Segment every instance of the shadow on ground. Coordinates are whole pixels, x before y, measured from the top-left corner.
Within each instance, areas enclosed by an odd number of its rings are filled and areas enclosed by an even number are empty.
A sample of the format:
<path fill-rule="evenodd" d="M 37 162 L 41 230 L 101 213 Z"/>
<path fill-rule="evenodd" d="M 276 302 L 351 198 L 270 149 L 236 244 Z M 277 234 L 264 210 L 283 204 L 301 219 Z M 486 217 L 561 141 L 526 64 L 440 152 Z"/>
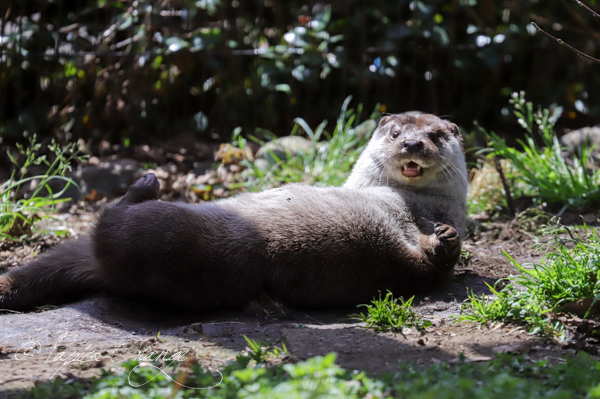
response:
<path fill-rule="evenodd" d="M 486 283 L 493 284 L 495 280 L 468 270 L 458 272 L 450 286 L 443 292 L 414 299 L 415 309 L 435 324 L 425 332 L 405 328 L 402 334 L 378 333 L 359 327 L 349 315 L 358 311 L 354 308 L 325 312 L 306 312 L 262 304 L 254 304 L 243 311 L 208 314 L 183 314 L 161 310 L 123 299 L 100 296 L 66 306 L 29 313 L 0 315 L 0 395 L 31 387 L 35 381 L 54 378 L 89 377 L 99 374 L 100 369 L 114 369 L 124 360 L 164 351 L 193 350 L 203 365 L 220 368 L 247 346 L 244 336 L 278 346 L 284 342 L 291 354 L 300 360 L 333 352 L 338 353 L 337 363 L 344 368 L 363 370 L 372 373 L 395 371 L 399 361 L 410 361 L 422 365 L 456 359 L 461 352 L 473 361 L 488 360 L 496 348 L 512 344 L 526 353 L 533 348 L 549 348 L 550 342 L 540 338 L 530 338 L 523 330 L 509 331 L 504 328 L 479 330 L 476 325 L 451 323 L 450 316 L 458 314 L 468 289 L 480 294 L 487 291 Z"/>

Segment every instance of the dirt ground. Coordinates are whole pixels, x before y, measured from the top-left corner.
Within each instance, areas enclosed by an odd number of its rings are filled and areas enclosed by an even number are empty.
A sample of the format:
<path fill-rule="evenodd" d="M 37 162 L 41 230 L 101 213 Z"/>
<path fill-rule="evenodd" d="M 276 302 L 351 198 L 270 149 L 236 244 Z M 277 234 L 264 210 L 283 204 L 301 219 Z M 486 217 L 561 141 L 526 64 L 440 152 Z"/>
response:
<path fill-rule="evenodd" d="M 576 352 L 556 339 L 529 335 L 525 329 L 501 325 L 489 327 L 466 323 L 454 323 L 451 317 L 460 313 L 460 305 L 466 299 L 467 289 L 479 294 L 487 291 L 486 282 L 490 284 L 515 272 L 501 252 L 505 250 L 521 263 L 537 261 L 540 257 L 531 250 L 532 238 L 509 223 L 484 223 L 478 232 L 464 241 L 463 248 L 472 253 L 471 262 L 457 266 L 453 283 L 445 291 L 424 297 L 415 298 L 414 308 L 434 324 L 423 332 L 407 329 L 402 334 L 378 333 L 362 328 L 349 315 L 358 311 L 354 308 L 332 312 L 304 312 L 257 303 L 240 312 L 197 315 L 170 314 L 125 300 L 100 296 L 60 307 L 49 307 L 28 313 L 0 313 L 0 397 L 11 397 L 33 386 L 34 381 L 62 378 L 88 377 L 99 374 L 102 369 L 115 370 L 123 360 L 168 351 L 192 351 L 203 365 L 217 370 L 247 346 L 244 336 L 278 346 L 284 342 L 293 357 L 301 360 L 335 351 L 338 355 L 337 363 L 344 368 L 363 370 L 373 374 L 397 369 L 398 362 L 415 362 L 420 365 L 456 361 L 463 352 L 469 361 L 487 361 L 498 351 L 523 354 L 534 360 L 542 358 L 557 361 Z M 64 239 L 37 235 L 25 243 L 5 241 L 0 244 L 0 272 L 19 265 Z M 74 206 L 71 211 L 48 223 L 48 228 L 70 231 L 72 235 L 84 234 L 94 219 L 93 209 L 82 210 Z"/>

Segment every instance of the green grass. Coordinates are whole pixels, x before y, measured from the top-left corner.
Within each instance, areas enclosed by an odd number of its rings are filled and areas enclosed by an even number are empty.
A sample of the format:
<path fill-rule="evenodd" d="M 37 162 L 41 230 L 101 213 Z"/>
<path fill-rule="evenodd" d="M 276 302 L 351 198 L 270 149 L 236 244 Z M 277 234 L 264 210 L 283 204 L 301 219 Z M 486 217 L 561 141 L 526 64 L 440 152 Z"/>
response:
<path fill-rule="evenodd" d="M 431 322 L 424 319 L 412 309 L 412 303 L 414 296 L 405 301 L 403 298 L 394 298 L 391 292 L 388 291 L 385 297 L 382 300 L 380 292 L 378 299 L 374 298 L 370 304 L 362 304 L 357 307 L 365 307 L 367 311 L 367 315 L 362 313 L 354 315 L 354 318 L 364 323 L 366 328 L 374 329 L 376 331 L 384 331 L 401 332 L 403 327 L 413 327 L 422 330 L 432 325 Z"/>
<path fill-rule="evenodd" d="M 52 211 L 57 204 L 71 200 L 68 198 L 60 198 L 71 184 L 78 187 L 72 179 L 65 177 L 66 172 L 70 170 L 72 161 L 83 159 L 76 143 L 69 144 L 65 147 L 60 147 L 54 140 L 47 146 L 55 159 L 51 162 L 43 155 L 39 155 L 41 144 L 37 143 L 35 135 L 29 140 L 29 145 L 25 147 L 20 144 L 16 144 L 17 149 L 24 159 L 22 164 L 8 151 L 8 155 L 11 161 L 16 167 L 9 180 L 0 185 L 0 237 L 17 239 L 30 233 L 36 220 L 49 217 L 42 211 L 48 210 Z M 17 199 L 20 188 L 34 180 L 38 181 L 36 188 L 25 198 Z M 48 168 L 43 174 L 25 177 L 30 167 L 44 165 Z M 67 183 L 60 192 L 54 193 L 48 184 L 53 180 L 62 180 Z"/>
<path fill-rule="evenodd" d="M 241 180 L 237 186 L 247 191 L 259 191 L 293 182 L 301 182 L 318 186 L 338 186 L 344 183 L 357 159 L 367 143 L 376 125 L 373 121 L 379 117 L 379 106 L 375 106 L 375 111 L 361 124 L 362 104 L 355 110 L 347 108 L 352 97 L 348 97 L 342 107 L 340 116 L 336 122 L 333 132 L 326 131 L 327 121 L 323 121 L 319 126 L 313 129 L 301 118 L 296 118 L 294 128 L 290 135 L 296 135 L 303 131 L 313 143 L 312 148 L 306 152 L 301 152 L 293 155 L 288 153 L 286 159 L 280 159 L 274 152 L 269 153 L 270 157 L 276 161 L 266 170 L 262 170 L 253 162 L 244 159 L 241 164 L 247 168 L 240 176 Z M 234 131 L 233 144 L 244 150 L 247 141 L 241 136 L 241 128 Z M 366 134 L 362 135 L 355 134 L 361 129 L 366 130 Z M 250 138 L 264 146 L 264 142 L 250 136 Z M 273 134 L 263 131 L 273 138 Z"/>
<path fill-rule="evenodd" d="M 581 149 L 580 153 L 574 155 L 572 165 L 568 164 L 563 154 L 564 149 L 560 144 L 554 130 L 554 125 L 561 113 L 562 108 L 555 108 L 552 112 L 548 109 L 539 108 L 535 111 L 531 102 L 526 102 L 523 93 L 513 93 L 510 103 L 514 106 L 514 113 L 519 123 L 525 130 L 525 140 L 517 140 L 522 147 L 522 150 L 507 146 L 506 142 L 493 132 L 486 133 L 489 138 L 493 156 L 507 159 L 516 170 L 513 178 L 525 184 L 525 189 L 534 193 L 540 203 L 544 202 L 558 207 L 562 207 L 561 212 L 568 208 L 597 208 L 600 204 L 600 171 L 590 168 L 588 164 L 591 164 L 590 149 L 585 144 Z"/>
<path fill-rule="evenodd" d="M 289 353 L 284 343 L 282 343 L 282 347 L 271 346 L 264 342 L 260 342 L 250 339 L 246 336 L 243 338 L 248 342 L 248 347 L 241 354 L 237 356 L 236 361 L 246 367 L 252 360 L 257 364 L 266 364 L 281 357 L 289 354 Z"/>
<path fill-rule="evenodd" d="M 61 399 L 82 397 L 87 399 L 158 398 L 260 398 L 268 399 L 309 398 L 461 398 L 485 399 L 558 398 L 600 398 L 600 363 L 581 351 L 577 356 L 557 365 L 552 365 L 545 361 L 529 362 L 523 356 L 500 355 L 485 364 L 466 363 L 462 357 L 455 365 L 435 364 L 421 369 L 413 364 L 400 364 L 396 373 L 387 373 L 374 377 L 367 376 L 364 372 L 345 370 L 335 364 L 336 355 L 332 353 L 322 357 L 318 356 L 295 364 L 282 364 L 271 367 L 262 365 L 248 366 L 235 361 L 222 368 L 220 375 L 195 365 L 188 369 L 180 369 L 168 377 L 152 367 L 139 367 L 139 361 L 131 360 L 124 363 L 124 371 L 114 374 L 106 372 L 100 377 L 89 380 L 56 380 L 38 384 L 28 393 L 31 398 L 52 398 Z M 176 380 L 181 384 L 192 388 L 185 388 L 175 384 L 172 380 Z M 190 389 L 212 387 L 218 383 L 216 387 L 209 389 Z"/>
<path fill-rule="evenodd" d="M 509 277 L 509 285 L 499 292 L 490 287 L 492 294 L 496 296 L 492 301 L 484 296 L 478 297 L 472 293 L 464 304 L 458 321 L 472 321 L 482 323 L 490 321 L 502 321 L 529 325 L 533 332 L 561 332 L 563 328 L 557 323 L 550 323 L 550 312 L 562 311 L 564 306 L 574 301 L 585 299 L 591 300 L 592 304 L 600 298 L 600 237 L 595 229 L 586 227 L 580 235 L 565 226 L 559 226 L 547 231 L 550 236 L 550 241 L 541 247 L 545 254 L 540 263 L 527 268 L 517 262 L 508 254 L 504 252 L 517 271 L 517 275 Z M 586 318 L 588 309 L 584 309 Z"/>

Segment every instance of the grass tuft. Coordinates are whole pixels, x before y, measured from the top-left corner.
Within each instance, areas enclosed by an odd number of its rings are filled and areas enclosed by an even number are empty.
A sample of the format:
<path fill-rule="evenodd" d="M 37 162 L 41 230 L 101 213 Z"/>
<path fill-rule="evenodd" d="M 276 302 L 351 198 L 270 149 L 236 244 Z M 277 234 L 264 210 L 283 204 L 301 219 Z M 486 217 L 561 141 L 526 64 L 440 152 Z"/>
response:
<path fill-rule="evenodd" d="M 535 111 L 531 102 L 526 102 L 524 92 L 513 93 L 510 103 L 515 107 L 513 112 L 518 122 L 525 130 L 525 140 L 517 140 L 523 149 L 521 150 L 507 146 L 504 140 L 493 132 L 486 133 L 489 139 L 492 150 L 492 155 L 508 160 L 517 171 L 515 178 L 523 183 L 536 193 L 539 200 L 558 207 L 562 207 L 561 212 L 569 208 L 577 209 L 582 208 L 598 207 L 600 203 L 600 172 L 592 167 L 590 148 L 586 144 L 581 147 L 579 154 L 575 154 L 570 164 L 563 155 L 564 148 L 560 144 L 554 130 L 554 126 L 563 109 L 559 107 L 552 110 L 539 108 Z"/>
<path fill-rule="evenodd" d="M 501 321 L 529 325 L 532 333 L 543 332 L 561 333 L 563 329 L 560 324 L 551 321 L 550 312 L 569 311 L 574 302 L 583 300 L 587 307 L 579 315 L 586 318 L 594 305 L 600 298 L 600 237 L 595 229 L 586 227 L 581 235 L 567 227 L 559 225 L 545 231 L 550 234 L 550 241 L 541 247 L 545 252 L 542 262 L 527 268 L 517 262 L 507 252 L 503 253 L 512 263 L 518 274 L 508 278 L 509 283 L 501 292 L 489 287 L 495 298 L 491 300 L 487 296 L 478 297 L 471 292 L 464 304 L 458 320 L 485 323 L 489 321 Z"/>
<path fill-rule="evenodd" d="M 77 143 L 71 143 L 63 148 L 53 140 L 48 146 L 49 151 L 54 154 L 54 161 L 50 162 L 45 155 L 38 155 L 42 145 L 36 141 L 35 134 L 29 141 L 29 145 L 25 147 L 18 143 L 16 145 L 18 151 L 25 159 L 22 164 L 8 151 L 9 158 L 16 167 L 8 181 L 0 185 L 0 237 L 6 238 L 17 239 L 30 233 L 36 220 L 47 218 L 42 211 L 46 209 L 54 210 L 55 205 L 71 200 L 68 198 L 60 198 L 72 183 L 77 188 L 77 184 L 71 179 L 64 176 L 71 168 L 71 163 L 76 160 L 81 160 L 85 157 L 80 155 Z M 33 192 L 25 198 L 18 198 L 20 189 L 27 183 L 40 180 Z M 45 165 L 47 168 L 44 174 L 29 177 L 25 177 L 30 167 Z M 52 180 L 61 180 L 67 183 L 60 192 L 54 193 L 50 185 Z"/>
<path fill-rule="evenodd" d="M 509 397 L 515 399 L 550 398 L 591 398 L 600 396 L 600 362 L 581 351 L 576 357 L 567 359 L 560 364 L 552 365 L 546 360 L 531 362 L 524 357 L 505 354 L 498 355 L 488 363 L 467 363 L 462 356 L 455 365 L 435 364 L 423 368 L 411 363 L 400 365 L 396 373 L 385 373 L 375 377 L 368 377 L 364 372 L 345 370 L 335 364 L 336 355 L 332 353 L 325 356 L 318 356 L 296 364 L 281 364 L 271 367 L 243 365 L 236 361 L 231 363 L 220 370 L 222 377 L 218 375 L 197 365 L 191 366 L 188 371 L 176 374 L 166 375 L 149 366 L 142 367 L 137 359 L 123 363 L 125 370 L 116 374 L 106 372 L 100 377 L 85 381 L 57 380 L 37 384 L 27 396 L 31 398 L 51 398 L 62 399 L 78 397 L 89 399 L 151 398 L 159 399 L 176 398 L 250 398 L 261 399 L 314 398 L 378 398 L 397 397 L 409 399 L 424 398 L 443 398 L 503 399 Z M 215 387 L 208 389 L 194 389 L 177 386 L 172 379 L 188 387 L 200 388 Z"/>
<path fill-rule="evenodd" d="M 246 168 L 239 178 L 243 180 L 237 185 L 247 191 L 260 191 L 279 186 L 286 183 L 300 182 L 318 186 L 339 186 L 344 183 L 351 171 L 352 167 L 368 142 L 376 126 L 375 120 L 380 116 L 378 104 L 368 118 L 361 123 L 362 105 L 358 106 L 356 110 L 348 108 L 351 98 L 349 96 L 344 103 L 339 117 L 332 132 L 326 131 L 327 121 L 323 121 L 314 131 L 302 118 L 295 118 L 296 125 L 290 135 L 297 135 L 302 130 L 308 137 L 313 144 L 310 149 L 293 154 L 288 152 L 286 157 L 282 159 L 272 151 L 267 154 L 275 162 L 270 164 L 267 170 L 263 170 L 257 163 L 247 160 L 242 161 L 241 165 Z M 247 143 L 241 136 L 241 128 L 234 133 L 233 144 L 244 151 Z M 250 135 L 251 139 L 264 146 L 264 142 Z M 265 133 L 275 138 L 270 132 Z"/>
<path fill-rule="evenodd" d="M 424 319 L 412 309 L 412 303 L 414 296 L 405 301 L 403 298 L 394 298 L 392 293 L 388 291 L 385 297 L 381 299 L 381 292 L 378 299 L 374 298 L 370 304 L 362 304 L 357 307 L 367 307 L 367 314 L 359 313 L 361 314 L 351 315 L 361 322 L 366 323 L 365 327 L 384 332 L 388 331 L 397 332 L 401 332 L 403 327 L 414 328 L 422 330 L 432 325 L 429 320 Z"/>

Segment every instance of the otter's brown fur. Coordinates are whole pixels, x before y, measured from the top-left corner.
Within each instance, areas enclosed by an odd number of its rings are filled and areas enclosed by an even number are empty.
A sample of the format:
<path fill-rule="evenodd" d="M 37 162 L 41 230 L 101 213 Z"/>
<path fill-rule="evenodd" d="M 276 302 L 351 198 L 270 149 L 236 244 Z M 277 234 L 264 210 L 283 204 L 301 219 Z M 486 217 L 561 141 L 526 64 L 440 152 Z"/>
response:
<path fill-rule="evenodd" d="M 460 236 L 464 231 L 466 184 L 466 171 L 459 133 L 455 125 L 431 115 L 402 115 L 384 116 L 344 187 L 322 188 L 293 184 L 259 193 L 243 194 L 229 199 L 198 205 L 156 201 L 157 181 L 153 175 L 147 175 L 132 186 L 125 197 L 102 213 L 90 237 L 61 246 L 27 264 L 0 277 L 0 309 L 24 310 L 47 303 L 59 303 L 103 290 L 117 294 L 178 307 L 205 310 L 242 306 L 263 292 L 290 306 L 317 308 L 345 306 L 367 301 L 379 292 L 388 289 L 399 295 L 410 295 L 438 289 L 450 279 L 460 251 Z"/>

